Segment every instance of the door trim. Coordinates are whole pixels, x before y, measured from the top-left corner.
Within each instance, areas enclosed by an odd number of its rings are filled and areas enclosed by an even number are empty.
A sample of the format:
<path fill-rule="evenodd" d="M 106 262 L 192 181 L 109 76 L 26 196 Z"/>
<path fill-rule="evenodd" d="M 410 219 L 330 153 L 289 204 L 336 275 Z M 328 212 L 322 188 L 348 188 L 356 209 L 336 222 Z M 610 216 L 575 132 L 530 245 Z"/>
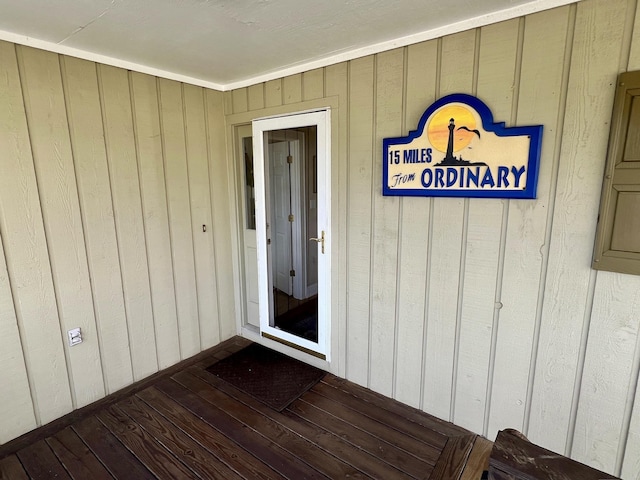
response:
<path fill-rule="evenodd" d="M 256 217 L 261 211 L 262 218 L 266 218 L 266 200 L 269 196 L 266 190 L 264 156 L 265 152 L 264 132 L 269 131 L 317 125 L 317 170 L 318 192 L 322 191 L 322 195 L 318 197 L 318 230 L 324 230 L 326 241 L 318 271 L 318 294 L 323 297 L 318 303 L 318 342 L 316 343 L 288 333 L 270 326 L 271 296 L 269 292 L 269 284 L 267 233 L 266 221 L 257 220 L 258 271 L 260 331 L 285 342 L 324 356 L 326 361 L 330 362 L 331 330 L 331 246 L 332 240 L 331 219 L 331 113 L 328 108 L 311 112 L 298 113 L 282 116 L 260 118 L 252 122 L 254 143 L 254 172 L 256 200 Z"/>

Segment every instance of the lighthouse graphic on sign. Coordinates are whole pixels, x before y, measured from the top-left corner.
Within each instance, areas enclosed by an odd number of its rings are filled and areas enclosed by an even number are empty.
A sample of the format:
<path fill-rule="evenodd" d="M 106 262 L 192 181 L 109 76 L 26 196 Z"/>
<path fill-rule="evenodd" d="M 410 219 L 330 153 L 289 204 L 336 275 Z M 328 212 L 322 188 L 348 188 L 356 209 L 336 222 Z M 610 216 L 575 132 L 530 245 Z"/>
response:
<path fill-rule="evenodd" d="M 462 158 L 462 155 L 458 158 L 454 156 L 454 142 L 455 118 L 450 118 L 448 128 L 449 132 L 446 155 L 442 161 L 438 165 L 458 166 L 463 165 L 481 165 L 486 166 L 486 163 L 482 162 L 470 162 Z M 476 129 L 470 129 L 466 126 L 462 126 L 457 129 L 460 130 L 466 130 L 467 132 L 475 134 L 480 140 L 480 132 Z"/>
<path fill-rule="evenodd" d="M 504 123 L 495 123 L 490 109 L 478 98 L 464 94 L 453 94 L 438 100 L 425 111 L 416 130 L 405 137 L 383 139 L 383 195 L 423 196 L 452 196 L 506 198 L 535 198 L 543 126 L 528 126 L 506 127 Z"/>

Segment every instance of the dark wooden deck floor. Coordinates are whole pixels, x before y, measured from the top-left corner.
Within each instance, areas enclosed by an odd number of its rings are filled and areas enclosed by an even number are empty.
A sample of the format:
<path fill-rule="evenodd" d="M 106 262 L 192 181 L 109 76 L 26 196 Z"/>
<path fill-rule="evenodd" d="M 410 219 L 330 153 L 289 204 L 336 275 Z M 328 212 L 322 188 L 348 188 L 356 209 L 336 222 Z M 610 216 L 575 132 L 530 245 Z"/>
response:
<path fill-rule="evenodd" d="M 58 422 L 59 430 L 45 429 L 28 435 L 12 444 L 0 448 L 0 479 L 6 479 L 166 479 L 197 478 L 206 479 L 302 479 L 375 478 L 388 480 L 397 478 L 475 480 L 480 478 L 490 447 L 490 442 L 461 429 L 329 374 L 322 381 L 280 413 L 269 408 L 205 371 L 205 367 L 245 346 L 248 342 L 237 337 L 213 349 L 196 363 L 169 375 L 161 375 L 122 396 Z"/>

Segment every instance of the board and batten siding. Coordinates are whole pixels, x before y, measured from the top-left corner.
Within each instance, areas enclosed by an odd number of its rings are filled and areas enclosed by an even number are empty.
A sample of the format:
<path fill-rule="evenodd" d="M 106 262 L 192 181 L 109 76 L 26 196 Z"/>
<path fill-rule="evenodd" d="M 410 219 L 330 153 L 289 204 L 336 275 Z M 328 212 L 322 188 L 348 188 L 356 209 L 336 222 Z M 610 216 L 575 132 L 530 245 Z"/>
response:
<path fill-rule="evenodd" d="M 0 366 L 0 444 L 215 345 L 236 333 L 233 283 L 229 281 L 231 248 L 228 182 L 222 93 L 0 41 Z M 80 326 L 84 343 L 69 348 L 67 330 Z"/>
<path fill-rule="evenodd" d="M 338 105 L 333 117 L 337 157 L 332 160 L 334 254 L 333 309 L 344 360 L 338 370 L 348 379 L 493 439 L 500 428 L 518 428 L 536 443 L 626 479 L 640 479 L 640 277 L 595 271 L 590 267 L 617 73 L 640 68 L 640 12 L 636 0 L 585 0 L 578 3 L 229 92 L 223 97 L 227 116 L 254 112 L 257 118 L 273 107 L 289 106 L 292 112 L 307 100 L 324 98 Z M 404 135 L 415 128 L 422 113 L 437 98 L 455 92 L 477 95 L 493 110 L 495 120 L 511 125 L 544 124 L 541 164 L 537 200 L 383 197 L 381 184 L 382 138 Z"/>

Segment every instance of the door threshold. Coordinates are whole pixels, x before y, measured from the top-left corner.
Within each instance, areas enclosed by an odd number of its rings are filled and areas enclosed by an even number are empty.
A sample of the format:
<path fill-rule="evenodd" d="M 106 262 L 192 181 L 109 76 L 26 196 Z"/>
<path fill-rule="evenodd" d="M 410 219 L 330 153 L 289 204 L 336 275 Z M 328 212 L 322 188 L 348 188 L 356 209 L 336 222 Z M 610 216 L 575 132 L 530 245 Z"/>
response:
<path fill-rule="evenodd" d="M 289 347 L 326 361 L 326 355 L 322 354 L 288 341 L 282 339 L 264 332 L 260 332 L 262 336 L 268 339 L 285 345 Z"/>

